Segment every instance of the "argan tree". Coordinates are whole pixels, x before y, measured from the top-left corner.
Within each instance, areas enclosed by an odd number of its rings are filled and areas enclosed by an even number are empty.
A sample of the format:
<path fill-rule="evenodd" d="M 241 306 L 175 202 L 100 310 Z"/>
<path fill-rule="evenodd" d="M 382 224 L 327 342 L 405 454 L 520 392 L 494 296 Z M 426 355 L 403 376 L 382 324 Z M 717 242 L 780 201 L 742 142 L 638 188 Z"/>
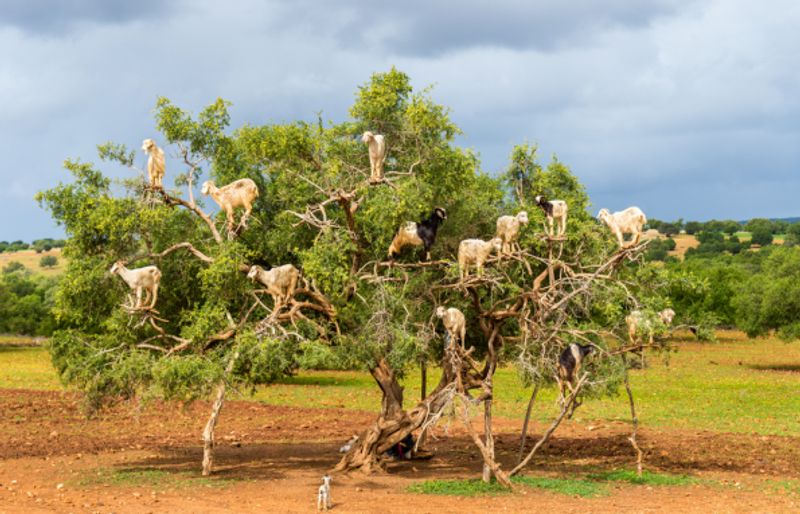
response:
<path fill-rule="evenodd" d="M 625 366 L 619 356 L 635 349 L 616 336 L 627 308 L 659 308 L 663 302 L 646 283 L 659 277 L 642 271 L 640 247 L 616 251 L 604 229 L 586 214 L 589 198 L 566 166 L 554 159 L 545 169 L 537 163 L 535 146 L 516 147 L 509 173 L 496 179 L 482 172 L 475 154 L 454 144 L 459 129 L 426 90 L 414 92 L 406 75 L 394 69 L 376 74 L 358 90 L 349 121 L 248 125 L 229 131 L 228 103 L 218 100 L 194 117 L 162 97 L 156 104 L 155 119 L 160 141 L 172 158 L 167 164 L 166 190 L 149 188 L 136 153 L 119 143 L 100 145 L 99 156 L 126 178 L 116 182 L 91 164 L 68 160 L 65 166 L 74 178 L 37 196 L 70 236 L 63 251 L 68 264 L 57 293 L 55 311 L 60 328 L 53 337 L 50 353 L 63 380 L 83 390 L 91 410 L 115 401 L 156 397 L 185 400 L 212 397 L 212 409 L 205 430 L 204 474 L 211 471 L 215 428 L 229 384 L 262 385 L 309 363 L 366 369 L 383 394 L 378 416 L 336 468 L 371 470 L 381 467 L 383 452 L 412 432 L 429 428 L 453 405 L 486 462 L 485 477 L 509 483 L 494 454 L 491 413 L 494 371 L 506 362 L 517 362 L 523 379 L 537 387 L 552 381 L 558 353 L 571 341 L 586 341 L 597 346 L 599 355 L 577 381 L 558 421 L 571 413 L 583 397 L 613 389 L 624 380 Z M 532 218 L 520 241 L 522 252 L 491 260 L 483 276 L 460 281 L 454 257 L 461 239 L 493 236 L 497 216 L 527 208 Z M 223 214 L 213 214 L 195 188 L 206 177 L 220 185 L 250 177 L 261 191 L 248 222 L 227 231 Z M 422 262 L 422 250 L 406 249 L 396 262 L 387 261 L 386 250 L 401 224 L 426 218 L 436 206 L 448 211 L 429 260 Z M 162 273 L 158 302 L 153 309 L 134 308 L 126 302 L 127 286 L 107 271 L 119 259 L 131 266 L 157 265 Z M 266 268 L 291 263 L 303 272 L 295 297 L 277 309 L 259 285 L 247 280 L 246 274 L 254 263 Z M 536 193 L 570 202 L 568 236 L 554 241 L 541 236 L 542 214 L 531 207 Z M 402 379 L 420 363 L 441 366 L 442 378 L 415 407 L 404 410 Z M 460 307 L 469 322 L 465 347 L 446 345 L 433 313 L 437 305 Z M 384 135 L 388 149 L 384 179 L 371 184 L 369 157 L 360 137 L 367 130 Z M 470 406 L 484 405 L 483 438 L 469 424 Z"/>

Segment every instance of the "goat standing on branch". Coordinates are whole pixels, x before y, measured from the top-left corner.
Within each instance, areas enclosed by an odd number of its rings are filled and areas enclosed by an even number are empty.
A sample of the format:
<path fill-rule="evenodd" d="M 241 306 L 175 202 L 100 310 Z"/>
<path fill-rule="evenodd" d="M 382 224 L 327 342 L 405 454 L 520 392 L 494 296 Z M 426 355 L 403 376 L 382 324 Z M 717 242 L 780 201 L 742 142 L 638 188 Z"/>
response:
<path fill-rule="evenodd" d="M 370 163 L 371 167 L 370 183 L 375 183 L 380 182 L 383 178 L 383 174 L 384 162 L 386 158 L 386 143 L 383 135 L 375 134 L 369 131 L 365 131 L 362 136 L 362 141 L 368 145 Z"/>
<path fill-rule="evenodd" d="M 464 345 L 466 329 L 466 322 L 464 314 L 459 310 L 455 308 L 446 308 L 443 306 L 438 306 L 435 312 L 436 316 L 442 319 L 443 324 L 449 336 L 449 344 L 456 344 L 459 340 L 463 349 Z"/>
<path fill-rule="evenodd" d="M 390 259 L 395 258 L 404 246 L 424 246 L 426 260 L 430 260 L 430 250 L 436 239 L 436 235 L 440 224 L 448 218 L 445 209 L 440 207 L 436 207 L 428 218 L 423 220 L 418 223 L 412 222 L 407 222 L 399 230 L 395 236 L 388 250 L 388 255 Z"/>
<path fill-rule="evenodd" d="M 502 238 L 496 237 L 488 241 L 484 241 L 479 239 L 469 239 L 461 241 L 458 252 L 459 275 L 462 280 L 468 275 L 470 265 L 474 265 L 477 275 L 481 276 L 484 264 L 493 251 L 500 251 L 502 247 Z"/>
<path fill-rule="evenodd" d="M 117 274 L 127 283 L 129 287 L 135 291 L 136 297 L 134 308 L 139 309 L 144 307 L 143 303 L 149 300 L 149 304 L 146 309 L 153 309 L 157 300 L 157 296 L 161 275 L 161 271 L 155 266 L 150 266 L 134 269 L 130 269 L 126 268 L 123 261 L 117 261 L 110 269 L 110 274 Z M 147 294 L 143 300 L 143 292 L 147 291 Z"/>
<path fill-rule="evenodd" d="M 216 187 L 214 182 L 210 180 L 203 183 L 201 193 L 205 195 L 210 195 L 217 204 L 226 212 L 227 218 L 227 225 L 229 234 L 233 233 L 234 221 L 233 211 L 237 207 L 243 207 L 245 210 L 240 222 L 241 227 L 245 227 L 255 201 L 259 194 L 258 188 L 254 181 L 248 178 L 240 179 L 220 188 Z"/>
<path fill-rule="evenodd" d="M 573 343 L 563 350 L 559 357 L 556 376 L 559 386 L 560 393 L 559 400 L 563 405 L 567 397 L 566 391 L 569 387 L 570 393 L 574 393 L 576 381 L 579 376 L 582 363 L 585 357 L 594 351 L 593 345 L 582 345 Z"/>
<path fill-rule="evenodd" d="M 164 151 L 156 145 L 155 141 L 151 139 L 144 139 L 142 146 L 142 150 L 148 155 L 147 170 L 151 186 L 158 189 L 163 189 L 163 178 L 165 174 L 165 158 Z"/>
<path fill-rule="evenodd" d="M 291 264 L 274 267 L 267 271 L 257 265 L 252 265 L 249 271 L 247 277 L 264 285 L 274 301 L 274 311 L 278 311 L 282 306 L 289 302 L 294 295 L 298 279 L 299 279 L 300 271 Z"/>
<path fill-rule="evenodd" d="M 547 226 L 546 230 L 549 237 L 557 236 L 560 237 L 564 235 L 566 231 L 566 227 L 568 211 L 568 207 L 565 201 L 561 200 L 552 200 L 548 201 L 544 196 L 539 195 L 535 197 L 535 202 L 543 211 L 546 217 Z M 558 220 L 558 231 L 554 235 L 554 220 Z"/>
<path fill-rule="evenodd" d="M 629 233 L 633 235 L 629 246 L 634 246 L 638 244 L 643 230 L 643 227 L 647 222 L 646 216 L 639 208 L 634 206 L 612 214 L 605 208 L 599 211 L 597 218 L 606 224 L 611 230 L 616 237 L 620 248 L 625 248 L 624 234 Z"/>
<path fill-rule="evenodd" d="M 502 240 L 502 253 L 510 253 L 515 250 L 519 250 L 519 246 L 517 242 L 522 225 L 526 225 L 529 221 L 528 216 L 526 211 L 521 211 L 515 216 L 504 215 L 498 218 L 496 224 L 496 236 Z"/>

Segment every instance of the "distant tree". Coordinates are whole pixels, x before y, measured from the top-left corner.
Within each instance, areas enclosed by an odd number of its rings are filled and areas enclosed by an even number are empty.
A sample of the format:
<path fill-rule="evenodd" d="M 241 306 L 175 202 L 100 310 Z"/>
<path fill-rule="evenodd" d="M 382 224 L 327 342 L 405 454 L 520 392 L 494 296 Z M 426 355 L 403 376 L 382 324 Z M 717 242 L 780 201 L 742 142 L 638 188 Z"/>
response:
<path fill-rule="evenodd" d="M 58 264 L 58 260 L 56 256 L 52 255 L 48 255 L 42 257 L 39 262 L 41 268 L 50 268 L 55 266 Z"/>
<path fill-rule="evenodd" d="M 684 229 L 686 233 L 692 235 L 704 229 L 703 223 L 696 221 L 690 221 L 685 223 Z"/>
<path fill-rule="evenodd" d="M 659 232 L 663 234 L 668 237 L 679 234 L 680 232 L 680 227 L 678 224 L 669 222 L 664 222 L 660 224 Z"/>
<path fill-rule="evenodd" d="M 739 291 L 732 302 L 736 312 L 737 325 L 751 337 L 768 334 L 770 330 L 775 330 L 780 337 L 790 341 L 800 338 L 800 247 L 774 247 L 766 256 L 760 266 L 760 271 L 746 274 L 740 278 L 743 283 L 738 287 Z"/>
<path fill-rule="evenodd" d="M 773 220 L 772 223 L 772 228 L 773 234 L 785 234 L 791 225 L 790 223 L 784 220 Z"/>
<path fill-rule="evenodd" d="M 724 242 L 724 237 L 721 233 L 717 232 L 702 231 L 698 233 L 696 237 L 698 241 L 702 244 L 713 243 L 720 243 Z"/>
<path fill-rule="evenodd" d="M 741 230 L 742 228 L 741 224 L 735 221 L 731 220 L 727 220 L 723 222 L 723 230 L 727 235 L 732 235 Z"/>
<path fill-rule="evenodd" d="M 757 225 L 751 232 L 751 244 L 757 244 L 761 246 L 771 245 L 773 241 L 773 234 L 770 227 L 766 225 Z"/>
<path fill-rule="evenodd" d="M 744 226 L 744 230 L 750 232 L 757 230 L 768 230 L 772 233 L 774 233 L 774 224 L 771 220 L 764 218 L 753 218 L 748 221 Z"/>

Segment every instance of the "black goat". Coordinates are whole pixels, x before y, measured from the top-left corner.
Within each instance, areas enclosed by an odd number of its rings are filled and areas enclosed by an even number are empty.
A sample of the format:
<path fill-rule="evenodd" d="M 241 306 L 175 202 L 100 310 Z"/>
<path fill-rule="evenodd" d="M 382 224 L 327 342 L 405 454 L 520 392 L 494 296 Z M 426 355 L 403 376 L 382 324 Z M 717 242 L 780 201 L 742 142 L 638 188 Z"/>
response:
<path fill-rule="evenodd" d="M 439 226 L 447 217 L 445 209 L 440 207 L 436 207 L 429 217 L 417 223 L 411 222 L 407 222 L 396 234 L 389 248 L 388 253 L 389 257 L 393 259 L 399 254 L 401 249 L 405 246 L 423 246 L 426 254 L 426 260 L 430 260 L 430 250 L 435 241 L 437 232 Z"/>
<path fill-rule="evenodd" d="M 594 351 L 593 345 L 584 345 L 572 343 L 560 353 L 557 369 L 557 378 L 560 390 L 560 401 L 566 401 L 566 393 L 567 386 L 572 392 L 579 374 L 583 359 Z"/>

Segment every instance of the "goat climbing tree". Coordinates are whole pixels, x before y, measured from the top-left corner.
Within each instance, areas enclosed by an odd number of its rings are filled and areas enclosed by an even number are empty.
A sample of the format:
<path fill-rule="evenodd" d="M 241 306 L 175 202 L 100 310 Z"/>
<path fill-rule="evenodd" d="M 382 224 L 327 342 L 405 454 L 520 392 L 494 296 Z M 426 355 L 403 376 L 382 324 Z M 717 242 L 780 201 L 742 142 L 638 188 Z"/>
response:
<path fill-rule="evenodd" d="M 307 122 L 244 126 L 230 132 L 229 105 L 220 99 L 193 116 L 162 97 L 157 103 L 154 117 L 161 136 L 141 135 L 156 140 L 169 156 L 163 190 L 149 188 L 137 162 L 145 160 L 120 143 L 101 144 L 98 154 L 121 179 L 117 184 L 91 164 L 67 160 L 73 179 L 39 194 L 38 200 L 67 231 L 67 270 L 56 297 L 57 330 L 50 348 L 61 378 L 84 391 L 90 410 L 117 400 L 159 397 L 184 401 L 210 397 L 213 402 L 205 431 L 204 473 L 212 469 L 215 427 L 229 386 L 266 384 L 301 367 L 366 368 L 383 394 L 379 415 L 337 467 L 370 471 L 382 466 L 382 452 L 417 429 L 429 429 L 453 406 L 487 464 L 485 474 L 507 484 L 509 475 L 496 460 L 491 428 L 495 370 L 508 361 L 516 361 L 525 381 L 539 385 L 551 380 L 558 351 L 571 340 L 589 341 L 603 350 L 566 404 L 573 409 L 582 397 L 621 385 L 625 368 L 615 356 L 632 349 L 610 343 L 626 307 L 659 307 L 663 301 L 647 284 L 663 279 L 656 271 L 642 271 L 639 247 L 617 251 L 608 234 L 587 215 L 588 197 L 566 166 L 555 160 L 542 169 L 530 144 L 514 148 L 509 174 L 496 178 L 482 172 L 475 154 L 453 144 L 460 130 L 427 91 L 414 92 L 406 75 L 394 69 L 374 75 L 357 93 L 350 120 L 341 123 Z M 454 257 L 461 239 L 492 237 L 498 215 L 528 208 L 531 220 L 520 241 L 523 251 L 491 260 L 483 276 L 459 281 Z M 220 185 L 250 177 L 260 190 L 247 225 L 227 232 L 224 214 L 213 214 L 195 188 L 206 176 Z M 156 312 L 120 309 L 127 291 L 106 272 L 117 259 L 132 265 L 156 264 L 163 273 Z M 407 249 L 396 263 L 385 262 L 386 249 L 401 224 L 427 216 L 435 206 L 445 207 L 449 216 L 439 231 L 431 262 L 420 262 L 420 254 Z M 246 275 L 252 264 L 266 268 L 291 263 L 303 272 L 294 299 L 278 309 Z M 550 241 L 540 235 L 541 213 L 531 210 L 536 193 L 568 201 L 571 215 L 566 240 Z M 403 409 L 403 379 L 420 361 L 440 364 L 443 376 L 437 386 L 410 410 Z M 445 345 L 433 311 L 439 305 L 458 306 L 468 317 L 466 348 Z M 382 179 L 370 181 L 369 155 L 360 137 L 366 131 L 384 135 L 388 154 Z M 484 407 L 484 435 L 480 436 L 469 421 L 477 404 Z"/>

